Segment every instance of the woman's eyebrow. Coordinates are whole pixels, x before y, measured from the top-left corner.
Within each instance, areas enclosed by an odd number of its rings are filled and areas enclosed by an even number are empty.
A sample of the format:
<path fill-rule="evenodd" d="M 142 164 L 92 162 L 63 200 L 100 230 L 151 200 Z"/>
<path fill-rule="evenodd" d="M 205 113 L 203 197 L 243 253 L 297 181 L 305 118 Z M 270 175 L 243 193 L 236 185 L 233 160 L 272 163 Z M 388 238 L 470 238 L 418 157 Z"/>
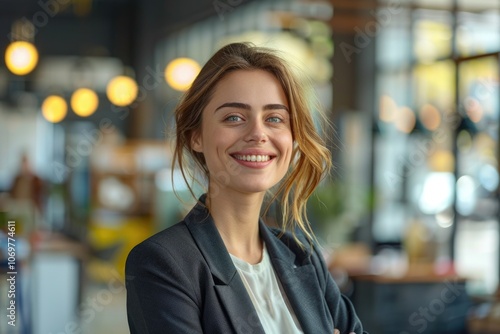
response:
<path fill-rule="evenodd" d="M 228 107 L 231 108 L 243 109 L 247 110 L 251 110 L 251 109 L 250 105 L 244 103 L 236 102 L 228 102 L 226 103 L 225 103 L 216 108 L 215 111 L 217 111 L 220 109 Z"/>
<path fill-rule="evenodd" d="M 251 110 L 251 106 L 248 104 L 237 102 L 228 102 L 221 105 L 214 110 L 217 111 L 220 109 L 228 107 L 231 108 L 243 109 L 247 110 Z M 285 110 L 289 113 L 289 108 L 282 104 L 268 104 L 263 107 L 264 110 Z"/>
<path fill-rule="evenodd" d="M 264 110 L 281 110 L 281 109 L 286 111 L 289 112 L 289 110 L 287 106 L 280 104 L 269 104 L 264 106 Z"/>

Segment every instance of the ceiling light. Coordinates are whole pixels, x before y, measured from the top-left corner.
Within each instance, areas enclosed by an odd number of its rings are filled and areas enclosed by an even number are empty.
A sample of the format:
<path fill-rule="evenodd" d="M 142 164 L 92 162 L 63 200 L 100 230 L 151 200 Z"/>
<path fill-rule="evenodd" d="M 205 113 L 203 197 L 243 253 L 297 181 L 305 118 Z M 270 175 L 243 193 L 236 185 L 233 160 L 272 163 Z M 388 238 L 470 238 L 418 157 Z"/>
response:
<path fill-rule="evenodd" d="M 82 117 L 86 117 L 92 115 L 96 110 L 99 104 L 99 100 L 97 94 L 92 90 L 88 88 L 80 88 L 75 91 L 72 95 L 70 101 L 71 107 L 76 114 Z"/>
<path fill-rule="evenodd" d="M 63 120 L 67 113 L 67 104 L 65 100 L 61 96 L 53 95 L 49 95 L 44 101 L 41 108 L 43 117 L 48 121 L 52 123 L 57 123 Z"/>
<path fill-rule="evenodd" d="M 106 89 L 106 93 L 108 98 L 114 105 L 123 107 L 129 105 L 137 98 L 138 90 L 138 86 L 134 79 L 126 76 L 117 76 L 111 80 L 108 84 Z"/>
<path fill-rule="evenodd" d="M 165 70 L 165 78 L 168 84 L 174 89 L 180 91 L 185 91 L 189 88 L 196 77 L 200 71 L 200 66 L 195 60 L 188 58 L 178 58 L 171 61 L 167 66 Z"/>
<path fill-rule="evenodd" d="M 8 45 L 5 54 L 5 60 L 7 68 L 15 75 L 25 75 L 31 72 L 36 66 L 38 62 L 38 52 L 35 46 L 31 43 L 24 41 L 15 41 Z"/>

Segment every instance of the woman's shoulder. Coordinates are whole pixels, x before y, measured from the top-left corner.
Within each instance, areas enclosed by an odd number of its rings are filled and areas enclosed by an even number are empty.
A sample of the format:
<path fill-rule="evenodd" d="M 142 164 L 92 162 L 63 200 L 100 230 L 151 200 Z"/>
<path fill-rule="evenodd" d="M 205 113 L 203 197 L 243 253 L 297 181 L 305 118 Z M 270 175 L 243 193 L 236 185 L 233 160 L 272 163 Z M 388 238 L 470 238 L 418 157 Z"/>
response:
<path fill-rule="evenodd" d="M 129 258 L 134 257 L 155 256 L 163 254 L 173 256 L 178 256 L 184 252 L 189 251 L 189 248 L 195 246 L 192 238 L 184 221 L 182 221 L 174 225 L 156 233 L 141 242 L 134 247 L 129 254 Z"/>
<path fill-rule="evenodd" d="M 267 236 L 271 235 L 270 240 L 284 245 L 297 256 L 300 258 L 307 258 L 314 254 L 316 246 L 313 240 L 308 239 L 302 231 L 298 228 L 293 231 L 287 230 L 280 228 L 263 224 L 262 224 L 266 230 L 270 232 Z"/>
<path fill-rule="evenodd" d="M 127 259 L 127 263 L 137 263 L 143 266 L 146 261 L 151 261 L 155 262 L 159 261 L 176 263 L 182 266 L 186 263 L 202 263 L 204 259 L 198 246 L 198 239 L 195 239 L 196 231 L 199 231 L 201 226 L 206 226 L 211 224 L 202 224 L 210 222 L 208 212 L 205 207 L 198 202 L 184 218 L 182 221 L 155 234 L 146 239 L 134 247 L 129 254 Z M 203 196 L 200 201 L 204 199 Z"/>

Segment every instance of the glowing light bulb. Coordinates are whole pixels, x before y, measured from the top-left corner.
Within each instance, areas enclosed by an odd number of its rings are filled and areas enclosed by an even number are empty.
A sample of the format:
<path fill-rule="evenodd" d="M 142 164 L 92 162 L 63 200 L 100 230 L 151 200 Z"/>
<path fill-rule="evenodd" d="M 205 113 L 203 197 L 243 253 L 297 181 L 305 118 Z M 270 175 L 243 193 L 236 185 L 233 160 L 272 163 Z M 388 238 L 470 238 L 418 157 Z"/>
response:
<path fill-rule="evenodd" d="M 76 114 L 82 117 L 86 117 L 92 115 L 96 110 L 98 106 L 99 102 L 98 96 L 93 90 L 86 88 L 80 88 L 75 91 L 72 95 L 70 101 L 71 107 Z"/>
<path fill-rule="evenodd" d="M 48 121 L 52 123 L 57 123 L 63 120 L 67 113 L 67 104 L 65 100 L 60 96 L 54 95 L 49 95 L 44 101 L 41 108 L 43 117 Z"/>
<path fill-rule="evenodd" d="M 11 42 L 7 48 L 5 54 L 5 60 L 7 68 L 15 75 L 25 75 L 31 72 L 36 66 L 38 62 L 38 52 L 35 46 L 29 42 L 21 41 Z"/>
<path fill-rule="evenodd" d="M 168 84 L 174 89 L 180 91 L 185 91 L 189 88 L 201 69 L 200 65 L 194 60 L 189 58 L 178 58 L 171 61 L 167 66 L 165 70 L 165 78 Z"/>
<path fill-rule="evenodd" d="M 138 91 L 138 86 L 136 82 L 132 78 L 125 76 L 117 76 L 111 80 L 108 84 L 106 89 L 106 93 L 108 98 L 114 105 L 119 106 L 127 106 L 131 104 L 137 97 Z"/>

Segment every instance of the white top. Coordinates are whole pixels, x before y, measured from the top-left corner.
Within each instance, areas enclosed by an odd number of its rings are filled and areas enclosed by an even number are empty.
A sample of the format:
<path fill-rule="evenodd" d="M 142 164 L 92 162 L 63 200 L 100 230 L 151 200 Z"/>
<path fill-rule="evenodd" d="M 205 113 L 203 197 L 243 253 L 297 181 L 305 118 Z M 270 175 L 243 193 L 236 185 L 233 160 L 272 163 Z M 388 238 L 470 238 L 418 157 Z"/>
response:
<path fill-rule="evenodd" d="M 281 333 L 292 334 L 303 334 L 300 325 L 275 273 L 266 248 L 264 243 L 262 262 L 252 265 L 230 254 L 234 264 L 237 269 L 256 310 L 260 321 L 266 333 L 273 334 Z"/>

